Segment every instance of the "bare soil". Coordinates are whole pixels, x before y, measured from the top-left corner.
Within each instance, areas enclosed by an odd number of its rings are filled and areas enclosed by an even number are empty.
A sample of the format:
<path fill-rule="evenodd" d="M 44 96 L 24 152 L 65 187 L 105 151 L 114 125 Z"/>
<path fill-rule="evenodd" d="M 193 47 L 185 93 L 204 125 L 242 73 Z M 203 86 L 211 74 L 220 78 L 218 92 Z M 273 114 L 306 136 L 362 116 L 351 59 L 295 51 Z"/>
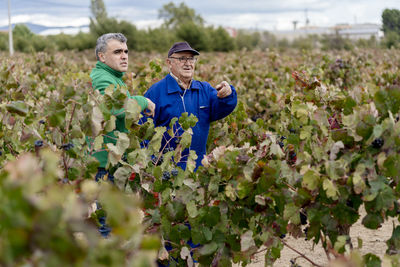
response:
<path fill-rule="evenodd" d="M 383 257 L 387 249 L 386 241 L 391 237 L 393 229 L 393 225 L 398 225 L 399 221 L 396 219 L 391 219 L 385 222 L 382 227 L 376 230 L 371 230 L 364 227 L 361 223 L 362 219 L 366 214 L 364 209 L 360 207 L 360 219 L 353 226 L 350 231 L 350 235 L 354 249 L 358 249 L 358 238 L 362 239 L 362 246 L 359 250 L 363 256 L 368 253 L 372 253 L 378 256 L 383 260 Z M 307 241 L 303 238 L 296 239 L 290 236 L 286 236 L 283 240 L 292 247 L 305 255 L 318 265 L 327 266 L 328 264 L 328 259 L 320 243 L 313 247 L 313 243 L 311 241 Z M 281 253 L 281 257 L 274 263 L 273 267 L 291 267 L 290 260 L 294 259 L 296 263 L 304 267 L 308 267 L 315 266 L 303 258 L 297 253 L 285 246 Z M 248 267 L 264 267 L 264 254 L 260 253 Z M 234 265 L 235 267 L 239 267 L 241 265 Z"/>

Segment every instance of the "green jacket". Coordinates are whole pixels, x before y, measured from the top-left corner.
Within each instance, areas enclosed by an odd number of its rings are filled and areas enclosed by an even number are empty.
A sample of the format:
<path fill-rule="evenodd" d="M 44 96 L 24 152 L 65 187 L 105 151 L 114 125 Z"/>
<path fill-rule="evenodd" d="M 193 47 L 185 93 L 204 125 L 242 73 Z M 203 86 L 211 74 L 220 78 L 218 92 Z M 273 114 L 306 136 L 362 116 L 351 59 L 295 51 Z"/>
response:
<path fill-rule="evenodd" d="M 105 90 L 108 86 L 112 84 L 116 86 L 122 86 L 126 87 L 126 84 L 123 82 L 122 77 L 125 73 L 114 70 L 107 65 L 99 61 L 98 61 L 92 71 L 90 75 L 92 82 L 92 87 L 97 90 L 99 90 L 102 95 L 104 96 Z M 111 143 L 116 144 L 116 137 L 114 133 L 115 130 L 121 132 L 129 132 L 125 127 L 125 114 L 119 110 L 116 120 L 116 129 L 113 131 L 106 134 L 108 135 L 104 137 L 104 143 Z M 105 149 L 97 152 L 93 153 L 93 156 L 99 161 L 100 165 L 99 167 L 105 168 L 107 164 L 108 158 L 108 153 Z M 128 97 L 136 100 L 141 107 L 142 111 L 146 109 L 148 104 L 146 98 L 142 96 L 131 96 L 127 89 L 127 95 Z M 112 138 L 107 138 L 107 136 L 110 137 Z"/>

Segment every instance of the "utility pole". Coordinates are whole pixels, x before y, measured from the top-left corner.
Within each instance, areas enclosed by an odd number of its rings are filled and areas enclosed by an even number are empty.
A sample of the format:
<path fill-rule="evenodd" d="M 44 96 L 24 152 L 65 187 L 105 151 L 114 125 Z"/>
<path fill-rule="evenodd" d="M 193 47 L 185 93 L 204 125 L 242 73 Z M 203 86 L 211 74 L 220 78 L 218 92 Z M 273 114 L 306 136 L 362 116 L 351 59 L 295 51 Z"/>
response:
<path fill-rule="evenodd" d="M 296 21 L 292 21 L 293 25 L 293 30 L 296 31 L 298 21 L 294 20 Z"/>
<path fill-rule="evenodd" d="M 8 11 L 9 27 L 9 51 L 11 57 L 14 54 L 13 41 L 12 31 L 11 16 L 10 0 L 8 0 Z"/>

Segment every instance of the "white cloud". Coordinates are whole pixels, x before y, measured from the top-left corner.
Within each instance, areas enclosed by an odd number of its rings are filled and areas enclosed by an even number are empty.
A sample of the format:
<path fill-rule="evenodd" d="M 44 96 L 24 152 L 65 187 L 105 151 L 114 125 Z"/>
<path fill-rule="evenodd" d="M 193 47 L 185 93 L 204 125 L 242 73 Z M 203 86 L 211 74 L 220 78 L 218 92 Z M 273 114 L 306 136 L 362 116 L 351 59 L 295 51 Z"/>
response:
<path fill-rule="evenodd" d="M 156 19 L 152 20 L 139 20 L 134 22 L 137 28 L 141 29 L 156 28 L 160 26 L 163 22 L 163 21 L 159 19 Z"/>
<path fill-rule="evenodd" d="M 73 34 L 77 34 L 80 32 L 85 32 L 85 33 L 89 32 L 89 27 L 73 27 L 75 28 L 57 29 L 50 29 L 40 32 L 40 35 L 56 35 L 61 33 L 75 35 Z"/>
<path fill-rule="evenodd" d="M 381 15 L 384 8 L 395 8 L 400 9 L 400 0 L 289 0 L 194 0 L 173 0 L 176 5 L 184 1 L 186 5 L 193 9 L 205 19 L 208 24 L 227 26 L 238 28 L 254 28 L 270 30 L 277 29 L 293 29 L 292 20 L 299 20 L 298 27 L 304 26 L 305 20 L 305 12 L 307 8 L 310 25 L 319 26 L 330 26 L 340 23 L 368 22 L 381 23 Z M 90 1 L 63 1 L 59 0 L 43 1 L 33 1 L 21 0 L 12 2 L 12 22 L 28 22 L 50 26 L 72 26 L 85 25 L 89 24 L 90 8 Z M 108 15 L 121 19 L 133 22 L 138 28 L 157 27 L 162 23 L 158 18 L 158 10 L 172 0 L 160 0 L 155 1 L 147 0 L 105 0 Z M 4 1 L 0 1 L 0 26 L 8 24 L 7 11 L 7 5 Z M 42 3 L 54 3 L 46 5 Z"/>
<path fill-rule="evenodd" d="M 77 27 L 83 25 L 88 25 L 90 21 L 88 17 L 78 17 L 60 16 L 56 16 L 47 14 L 43 14 L 37 13 L 39 14 L 30 14 L 18 15 L 12 16 L 11 21 L 12 24 L 17 23 L 26 23 L 28 22 L 41 25 L 48 26 L 54 26 L 58 27 L 65 26 L 73 26 Z M 4 25 L 8 24 L 8 19 L 0 20 L 0 25 Z"/>

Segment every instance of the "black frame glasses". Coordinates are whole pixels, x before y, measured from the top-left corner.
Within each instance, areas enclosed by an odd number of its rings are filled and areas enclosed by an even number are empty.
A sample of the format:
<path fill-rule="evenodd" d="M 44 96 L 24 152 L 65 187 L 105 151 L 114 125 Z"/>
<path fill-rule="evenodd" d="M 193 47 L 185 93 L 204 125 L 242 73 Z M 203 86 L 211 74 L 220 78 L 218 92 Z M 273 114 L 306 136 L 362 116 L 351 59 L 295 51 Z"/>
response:
<path fill-rule="evenodd" d="M 196 57 L 183 57 L 185 56 L 179 57 L 174 57 L 170 56 L 169 58 L 171 58 L 179 60 L 180 63 L 184 63 L 188 62 L 190 63 L 194 63 L 198 60 L 197 59 Z"/>

